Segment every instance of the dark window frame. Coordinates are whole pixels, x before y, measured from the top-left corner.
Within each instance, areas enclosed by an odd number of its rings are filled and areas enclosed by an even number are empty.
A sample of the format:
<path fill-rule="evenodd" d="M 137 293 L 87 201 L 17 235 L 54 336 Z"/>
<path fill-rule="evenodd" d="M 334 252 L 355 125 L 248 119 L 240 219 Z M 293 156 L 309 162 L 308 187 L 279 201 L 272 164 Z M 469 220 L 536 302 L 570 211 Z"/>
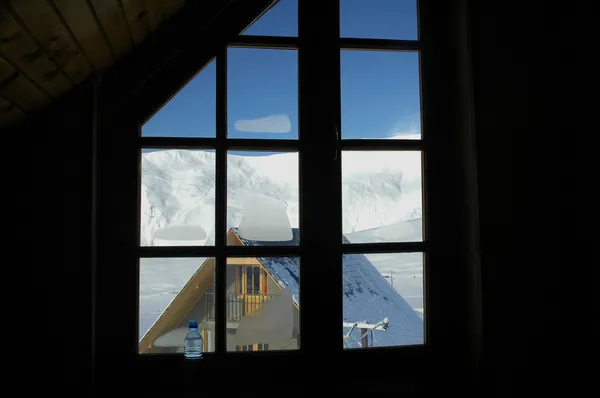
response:
<path fill-rule="evenodd" d="M 459 96 L 448 92 L 447 74 L 435 74 L 449 69 L 438 65 L 447 55 L 452 62 L 450 47 L 435 30 L 444 19 L 432 5 L 419 1 L 419 41 L 339 39 L 339 7 L 336 1 L 321 3 L 299 0 L 299 37 L 295 38 L 239 36 L 229 41 L 229 45 L 281 48 L 297 47 L 299 52 L 299 135 L 298 141 L 227 139 L 226 90 L 227 46 L 217 47 L 217 138 L 171 138 L 141 137 L 140 109 L 146 108 L 148 119 L 162 104 L 138 106 L 136 118 L 98 113 L 98 131 L 111 130 L 110 134 L 97 136 L 96 157 L 97 166 L 98 226 L 96 293 L 94 353 L 96 363 L 106 365 L 112 361 L 111 352 L 127 355 L 125 363 L 150 379 L 160 374 L 163 379 L 181 378 L 181 372 L 216 372 L 220 369 L 253 364 L 269 365 L 276 372 L 299 372 L 304 356 L 316 356 L 323 367 L 351 360 L 395 361 L 398 365 L 390 375 L 404 369 L 408 378 L 419 378 L 422 367 L 451 351 L 455 337 L 464 337 L 467 328 L 462 306 L 458 328 L 455 317 L 448 315 L 447 294 L 455 291 L 449 284 L 465 276 L 455 276 L 442 264 L 457 255 L 460 242 L 451 224 L 461 218 L 457 215 L 447 215 L 456 206 L 458 190 L 449 179 L 456 171 L 445 167 L 454 157 L 451 152 L 460 133 L 457 121 L 451 119 L 443 129 L 436 120 L 451 115 L 451 111 L 442 108 Z M 216 241 L 214 247 L 139 247 L 140 214 L 139 209 L 140 160 L 142 148 L 217 149 L 216 196 L 226 198 L 226 150 L 299 151 L 300 168 L 300 223 L 301 245 L 297 247 L 242 247 L 226 245 L 226 203 L 216 199 Z M 425 285 L 426 342 L 424 346 L 372 348 L 359 350 L 343 350 L 339 334 L 342 315 L 342 253 L 377 253 L 422 251 L 427 257 L 424 267 Z M 137 321 L 139 292 L 139 257 L 216 257 L 216 317 L 221 320 L 214 330 L 216 352 L 200 362 L 188 363 L 179 355 L 138 355 Z M 424 242 L 341 245 L 341 185 L 334 188 L 330 181 L 341 181 L 341 150 L 416 150 L 423 150 Z M 340 116 L 339 58 L 341 49 L 420 51 L 422 140 L 418 141 L 386 140 L 341 140 L 339 136 Z M 226 288 L 226 257 L 300 256 L 302 264 L 326 264 L 320 267 L 302 267 L 300 278 L 302 289 L 314 293 L 301 295 L 301 322 L 300 349 L 295 351 L 254 353 L 245 357 L 225 351 Z M 123 278 L 116 283 L 119 295 L 115 296 L 106 288 L 112 277 L 103 265 L 114 261 L 115 255 L 124 266 Z M 135 320 L 135 331 L 116 332 L 97 324 L 115 317 L 114 307 L 123 306 L 115 318 L 124 322 Z M 123 172 L 116 176 L 101 169 L 110 162 L 117 163 Z M 330 199 L 325 204 L 313 194 L 320 188 L 327 192 Z M 430 192 L 449 192 L 448 201 Z M 103 217 L 114 214 L 122 222 Z M 328 305 L 328 313 L 320 311 L 324 302 Z M 465 347 L 464 342 L 457 342 L 455 347 Z M 318 285 L 327 280 L 327 288 Z M 127 297 L 125 304 L 117 300 Z"/>

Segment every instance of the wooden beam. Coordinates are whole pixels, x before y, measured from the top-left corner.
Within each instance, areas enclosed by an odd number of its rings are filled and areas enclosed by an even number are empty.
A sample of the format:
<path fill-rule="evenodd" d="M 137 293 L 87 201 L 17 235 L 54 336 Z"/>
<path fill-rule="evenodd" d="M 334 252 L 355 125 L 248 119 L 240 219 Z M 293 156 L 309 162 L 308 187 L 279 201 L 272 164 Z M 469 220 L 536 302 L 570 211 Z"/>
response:
<path fill-rule="evenodd" d="M 36 110 L 42 108 L 51 101 L 51 97 L 10 65 L 7 61 L 0 57 L 0 96 L 11 103 L 16 105 L 27 111 Z"/>
<path fill-rule="evenodd" d="M 12 8 L 32 35 L 36 38 L 38 42 L 54 60 L 57 65 L 62 68 L 72 82 L 79 83 L 85 79 L 92 71 L 92 67 L 82 53 L 69 33 L 68 28 L 64 25 L 59 16 L 49 2 L 45 0 L 11 0 Z"/>
<path fill-rule="evenodd" d="M 20 15 L 15 10 L 10 2 L 5 2 L 4 5 L 5 9 L 10 13 L 14 20 L 21 30 L 23 32 L 28 35 L 30 39 L 41 52 L 44 57 L 53 64 L 56 74 L 62 74 L 72 86 L 73 85 L 73 81 L 63 68 L 63 64 L 57 62 L 56 58 L 40 40 L 37 32 L 31 31 Z M 21 6 L 24 3 L 12 1 Z M 44 77 L 53 76 L 45 73 Z M 38 20 L 34 26 L 39 26 L 39 22 Z M 27 6 L 31 6 L 30 1 Z"/>
<path fill-rule="evenodd" d="M 138 47 L 150 32 L 148 24 L 148 12 L 145 8 L 144 4 L 142 0 L 121 0 L 122 5 L 125 13 L 134 44 Z"/>
<path fill-rule="evenodd" d="M 148 14 L 147 19 L 148 26 L 151 32 L 154 32 L 158 30 L 162 23 L 164 18 L 161 6 L 160 7 L 161 0 L 143 0 L 144 7 Z"/>
<path fill-rule="evenodd" d="M 1 57 L 0 58 L 0 86 L 2 86 L 4 82 L 10 79 L 13 79 L 18 73 L 10 64 Z"/>
<path fill-rule="evenodd" d="M 21 108 L 14 104 L 0 97 L 0 127 L 6 127 L 14 125 L 25 118 L 26 116 L 25 112 Z"/>
<path fill-rule="evenodd" d="M 242 258 L 234 257 L 228 257 L 227 260 L 227 265 L 261 265 L 261 264 L 256 258 L 252 257 L 247 257 Z"/>
<path fill-rule="evenodd" d="M 26 75 L 42 87 L 51 97 L 57 97 L 71 88 L 72 84 L 52 60 L 45 55 L 44 50 L 37 45 L 34 40 L 27 32 L 23 31 L 11 13 L 5 7 L 0 7 L 0 52 L 5 59 L 16 69 L 21 73 Z"/>
<path fill-rule="evenodd" d="M 95 19 L 91 10 L 87 5 L 85 1 L 79 0 L 50 0 L 58 11 L 59 15 L 65 22 L 67 26 L 77 40 L 80 47 L 93 66 L 97 70 L 102 70 L 113 63 L 113 58 L 107 43 L 103 38 L 99 27 L 96 23 Z"/>
<path fill-rule="evenodd" d="M 168 19 L 183 7 L 185 3 L 185 0 L 163 0 L 161 3 L 162 11 L 165 19 Z"/>
<path fill-rule="evenodd" d="M 128 29 L 128 25 L 118 0 L 90 0 L 90 3 L 109 42 L 109 45 L 113 52 L 115 59 L 119 59 L 123 57 L 131 51 L 133 44 Z"/>

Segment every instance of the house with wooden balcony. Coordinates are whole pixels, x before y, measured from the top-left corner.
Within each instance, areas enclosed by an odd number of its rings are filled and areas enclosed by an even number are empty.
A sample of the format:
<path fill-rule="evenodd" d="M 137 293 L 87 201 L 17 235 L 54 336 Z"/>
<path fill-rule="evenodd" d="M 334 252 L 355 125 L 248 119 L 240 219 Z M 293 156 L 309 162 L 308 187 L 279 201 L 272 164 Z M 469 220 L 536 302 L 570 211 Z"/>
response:
<path fill-rule="evenodd" d="M 227 288 L 226 303 L 227 351 L 250 351 L 294 349 L 299 347 L 299 280 L 300 264 L 298 258 L 280 257 L 256 258 L 227 258 Z M 407 345 L 423 343 L 423 320 L 379 272 L 363 254 L 346 254 L 343 262 L 344 322 L 377 322 L 386 317 L 395 327 L 394 331 L 379 333 L 376 340 L 378 345 Z M 213 258 L 208 258 L 199 268 L 140 340 L 139 353 L 174 353 L 183 351 L 183 342 L 189 320 L 197 320 L 202 331 L 205 351 L 213 351 L 215 319 L 215 297 L 214 284 L 215 264 Z M 241 238 L 236 227 L 228 230 L 227 241 L 229 245 L 253 246 L 268 245 L 297 245 L 299 241 L 298 229 L 293 229 L 293 239 L 283 242 L 264 242 Z M 360 330 L 356 330 L 351 340 L 360 347 Z"/>

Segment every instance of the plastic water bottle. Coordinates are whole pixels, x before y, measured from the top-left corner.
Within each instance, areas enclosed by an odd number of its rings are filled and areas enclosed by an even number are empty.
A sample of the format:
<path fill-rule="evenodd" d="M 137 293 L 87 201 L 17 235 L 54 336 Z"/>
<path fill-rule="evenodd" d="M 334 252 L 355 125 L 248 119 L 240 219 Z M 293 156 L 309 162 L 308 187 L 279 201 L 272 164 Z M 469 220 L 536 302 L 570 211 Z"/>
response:
<path fill-rule="evenodd" d="M 192 319 L 189 323 L 189 329 L 186 335 L 184 342 L 184 356 L 188 359 L 202 359 L 203 345 L 203 341 L 200 333 L 198 329 L 198 322 Z"/>

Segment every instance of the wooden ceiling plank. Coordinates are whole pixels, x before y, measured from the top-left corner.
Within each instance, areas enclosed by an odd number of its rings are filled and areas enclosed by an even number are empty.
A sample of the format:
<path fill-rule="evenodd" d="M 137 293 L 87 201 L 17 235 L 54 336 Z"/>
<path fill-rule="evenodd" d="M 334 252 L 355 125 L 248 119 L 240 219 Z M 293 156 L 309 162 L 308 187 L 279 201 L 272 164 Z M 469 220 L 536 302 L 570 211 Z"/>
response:
<path fill-rule="evenodd" d="M 4 82 L 15 77 L 13 76 L 19 73 L 7 62 L 2 58 L 0 56 L 0 86 L 2 86 Z"/>
<path fill-rule="evenodd" d="M 0 126 L 4 127 L 8 127 L 17 123 L 20 121 L 25 119 L 26 114 L 19 106 L 8 101 L 0 97 Z"/>
<path fill-rule="evenodd" d="M 54 59 L 58 66 L 60 66 L 74 83 L 79 83 L 92 73 L 92 67 L 73 40 L 68 29 L 62 22 L 60 17 L 55 10 L 47 0 L 11 0 L 11 4 L 14 11 L 22 20 L 24 24 L 32 34 L 36 37 L 38 41 Z"/>
<path fill-rule="evenodd" d="M 26 74 L 29 78 L 37 83 L 49 94 L 53 97 L 57 97 L 71 88 L 72 84 L 52 60 L 48 59 L 44 52 L 43 48 L 40 48 L 29 34 L 22 30 L 20 26 L 7 9 L 2 7 L 0 10 L 0 51 L 6 60 L 21 73 Z"/>
<path fill-rule="evenodd" d="M 123 57 L 131 51 L 133 44 L 129 33 L 128 26 L 122 11 L 119 0 L 89 0 L 105 33 L 113 52 L 115 59 L 119 59 Z"/>
<path fill-rule="evenodd" d="M 6 100 L 14 104 L 27 111 L 39 109 L 47 104 L 51 101 L 51 97 L 38 86 L 37 86 L 8 63 L 5 59 L 0 56 L 0 95 Z"/>
<path fill-rule="evenodd" d="M 160 3 L 162 4 L 162 8 L 165 19 L 169 18 L 171 16 L 181 9 L 184 5 L 185 4 L 185 0 L 164 0 Z"/>
<path fill-rule="evenodd" d="M 161 0 L 142 0 L 148 13 L 148 23 L 151 33 L 157 31 L 159 27 L 162 23 L 164 19 L 161 4 Z"/>
<path fill-rule="evenodd" d="M 0 95 L 13 103 L 17 104 L 26 111 L 33 111 L 41 109 L 50 103 L 51 99 L 42 91 L 30 82 L 27 78 L 20 74 L 18 74 L 14 80 L 5 85 L 0 88 Z"/>
<path fill-rule="evenodd" d="M 144 4 L 142 0 L 121 0 L 133 40 L 136 46 L 140 45 L 142 41 L 146 38 L 149 32 L 148 19 L 148 12 L 145 8 Z"/>
<path fill-rule="evenodd" d="M 50 0 L 58 11 L 61 17 L 65 22 L 79 43 L 85 54 L 96 70 L 101 71 L 113 64 L 114 60 L 109 47 L 103 36 L 91 10 L 84 0 Z"/>

